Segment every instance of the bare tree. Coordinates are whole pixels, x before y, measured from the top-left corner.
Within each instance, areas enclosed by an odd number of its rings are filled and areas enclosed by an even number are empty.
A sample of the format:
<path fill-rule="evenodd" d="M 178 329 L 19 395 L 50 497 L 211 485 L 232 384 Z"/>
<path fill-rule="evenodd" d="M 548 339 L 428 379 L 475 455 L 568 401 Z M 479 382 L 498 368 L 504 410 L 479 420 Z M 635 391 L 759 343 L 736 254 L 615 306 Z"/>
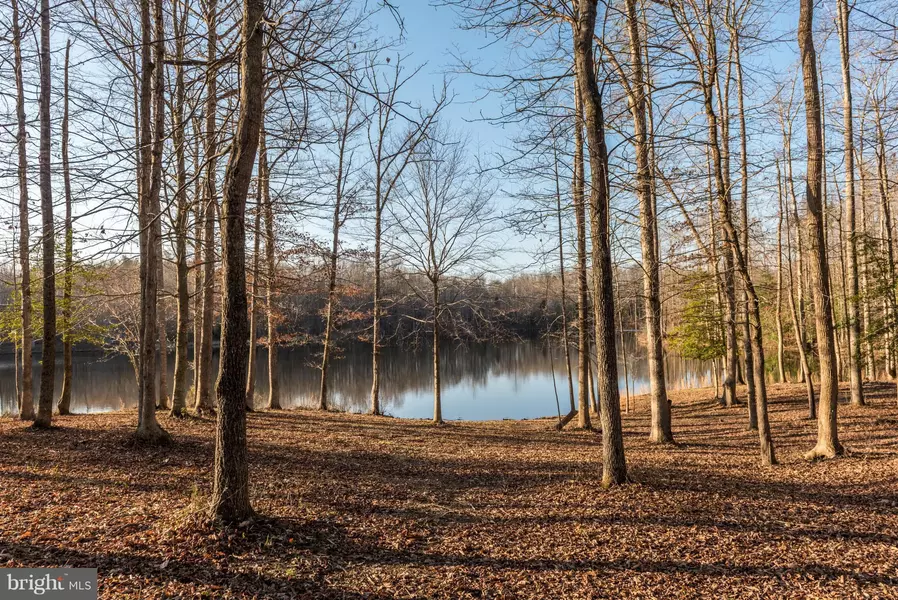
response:
<path fill-rule="evenodd" d="M 52 419 L 54 388 L 56 338 L 55 236 L 51 176 L 51 122 L 50 107 L 51 103 L 50 18 L 50 9 L 49 0 L 41 0 L 40 21 L 41 25 L 40 44 L 40 146 L 39 161 L 42 226 L 43 276 L 43 334 L 40 389 L 37 414 L 33 426 L 43 428 L 50 427 Z"/>
<path fill-rule="evenodd" d="M 496 250 L 484 244 L 495 233 L 497 223 L 493 212 L 491 184 L 480 176 L 466 155 L 463 141 L 456 138 L 444 127 L 438 125 L 420 146 L 415 156 L 414 172 L 409 181 L 403 180 L 401 191 L 389 207 L 393 235 L 388 243 L 404 268 L 405 279 L 413 293 L 429 308 L 432 337 L 434 408 L 433 422 L 442 423 L 440 352 L 443 324 L 460 305 L 455 300 L 443 299 L 442 290 L 452 274 L 481 270 Z"/>
<path fill-rule="evenodd" d="M 74 275 L 72 217 L 72 199 L 69 160 L 69 64 L 71 40 L 66 45 L 64 72 L 63 117 L 61 137 L 65 204 L 65 214 L 64 279 L 61 317 L 63 341 L 63 360 L 64 364 L 62 386 L 57 404 L 57 409 L 60 415 L 70 414 L 72 375 L 72 291 Z"/>
<path fill-rule="evenodd" d="M 21 42 L 21 33 L 19 23 L 19 0 L 12 0 L 12 39 L 14 54 L 14 64 L 16 91 L 17 136 L 18 166 L 19 206 L 19 257 L 21 272 L 21 319 L 22 323 L 21 338 L 22 347 L 19 416 L 23 420 L 33 420 L 35 416 L 33 402 L 33 365 L 32 352 L 33 348 L 32 319 L 32 298 L 30 249 L 29 199 L 27 165 L 27 136 Z"/>
<path fill-rule="evenodd" d="M 809 459 L 820 458 L 831 458 L 842 453 L 843 449 L 838 439 L 837 422 L 838 390 L 831 305 L 829 269 L 824 239 L 821 190 L 823 150 L 821 140 L 821 109 L 818 82 L 816 55 L 813 38 L 813 0 L 801 0 L 798 27 L 798 41 L 800 50 L 804 83 L 808 157 L 807 162 L 806 187 L 808 243 L 811 260 L 811 277 L 814 290 L 814 300 L 820 374 L 820 394 L 818 416 L 818 444 L 804 456 Z"/>
<path fill-rule="evenodd" d="M 204 15 L 207 27 L 207 62 L 205 81 L 206 99 L 204 108 L 205 126 L 204 154 L 205 160 L 205 172 L 203 206 L 204 220 L 203 236 L 204 254 L 202 297 L 201 334 L 199 357 L 196 361 L 197 383 L 195 390 L 195 409 L 199 414 L 213 413 L 212 398 L 213 321 L 215 260 L 215 251 L 214 242 L 216 209 L 217 121 L 216 115 L 218 98 L 218 70 L 216 61 L 218 44 L 218 0 L 209 0 Z"/>
<path fill-rule="evenodd" d="M 445 91 L 430 111 L 421 115 L 417 122 L 409 123 L 404 132 L 397 136 L 394 131 L 396 121 L 409 118 L 401 113 L 402 102 L 399 95 L 403 87 L 419 70 L 413 70 L 408 76 L 402 71 L 401 58 L 397 57 L 391 72 L 384 77 L 380 76 L 376 64 L 369 67 L 369 78 L 372 95 L 376 104 L 368 134 L 368 142 L 373 161 L 374 225 L 374 268 L 372 338 L 372 383 L 370 405 L 371 414 L 381 415 L 380 386 L 382 287 L 383 212 L 399 186 L 399 182 L 414 156 L 419 143 L 426 137 L 438 114 L 448 101 Z"/>
<path fill-rule="evenodd" d="M 264 70 L 263 62 L 264 46 L 263 24 L 265 0 L 244 0 L 244 14 L 242 28 L 243 47 L 241 60 L 240 113 L 223 183 L 222 212 L 222 247 L 223 269 L 221 364 L 217 385 L 218 411 L 212 494 L 209 513 L 222 522 L 239 522 L 252 515 L 249 493 L 246 429 L 246 389 L 249 334 L 247 316 L 245 257 L 245 209 L 263 118 Z"/>
<path fill-rule="evenodd" d="M 593 42 L 596 22 L 597 0 L 579 0 L 579 9 L 574 38 L 574 55 L 584 118 L 584 127 L 587 133 L 591 181 L 590 207 L 593 265 L 593 294 L 595 337 L 597 361 L 597 386 L 600 398 L 603 452 L 603 486 L 620 485 L 628 480 L 623 441 L 617 371 L 616 334 L 608 208 L 609 192 L 608 156 L 604 130 L 605 126 L 601 92 L 597 81 L 594 61 Z"/>

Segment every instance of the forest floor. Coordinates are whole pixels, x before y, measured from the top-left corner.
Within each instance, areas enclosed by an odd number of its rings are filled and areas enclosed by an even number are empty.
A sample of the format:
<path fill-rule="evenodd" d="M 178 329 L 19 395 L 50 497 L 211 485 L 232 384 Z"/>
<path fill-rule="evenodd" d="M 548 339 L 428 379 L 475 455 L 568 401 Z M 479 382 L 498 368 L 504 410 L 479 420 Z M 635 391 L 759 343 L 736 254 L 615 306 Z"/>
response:
<path fill-rule="evenodd" d="M 893 384 L 870 384 L 868 408 L 840 407 L 840 436 L 850 452 L 846 458 L 809 464 L 800 455 L 814 445 L 816 425 L 806 419 L 802 385 L 772 385 L 770 413 L 779 466 L 759 467 L 757 434 L 746 431 L 746 408 L 721 409 L 708 390 L 671 393 L 677 446 L 649 445 L 647 402 L 641 397 L 623 421 L 632 484 L 602 491 L 600 434 L 583 431 L 554 432 L 553 420 L 453 423 L 437 428 L 427 422 L 310 411 L 260 412 L 249 415 L 252 499 L 261 518 L 229 529 L 213 528 L 202 515 L 210 491 L 214 420 L 159 417 L 176 441 L 165 449 L 130 445 L 136 412 L 80 415 L 56 419 L 57 428 L 39 433 L 12 419 L 0 420 L 0 567 L 49 566 L 98 567 L 102 598 L 566 598 L 898 598 L 898 412 Z"/>

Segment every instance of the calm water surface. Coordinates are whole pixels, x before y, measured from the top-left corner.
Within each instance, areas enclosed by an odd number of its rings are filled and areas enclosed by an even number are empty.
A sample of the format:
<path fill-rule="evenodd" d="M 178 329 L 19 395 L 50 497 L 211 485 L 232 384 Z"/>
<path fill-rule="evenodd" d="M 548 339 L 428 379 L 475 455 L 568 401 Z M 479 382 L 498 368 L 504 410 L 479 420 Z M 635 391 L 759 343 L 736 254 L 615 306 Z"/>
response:
<path fill-rule="evenodd" d="M 537 342 L 520 342 L 489 345 L 448 345 L 442 349 L 443 415 L 445 419 L 481 420 L 538 418 L 557 414 L 556 388 L 562 412 L 569 406 L 568 390 L 562 349 Z M 101 412 L 136 406 L 137 390 L 133 369 L 125 357 L 82 351 L 74 355 L 72 412 Z M 387 414 L 404 418 L 432 418 L 433 409 L 430 348 L 417 349 L 384 349 L 381 371 L 382 404 Z M 332 405 L 358 413 L 367 410 L 371 383 L 370 347 L 355 346 L 344 350 L 331 369 Z M 279 357 L 281 394 L 283 407 L 316 406 L 320 374 L 316 366 L 319 356 L 308 348 L 281 349 Z M 647 393 L 649 386 L 644 352 L 631 336 L 619 358 L 620 387 L 623 396 L 626 382 L 631 394 Z M 709 364 L 668 356 L 667 361 L 668 387 L 674 389 L 714 385 Z M 0 356 L 0 414 L 12 414 L 16 411 L 13 355 Z M 257 362 L 257 402 L 261 406 L 267 398 L 268 377 L 266 350 L 260 349 Z M 61 387 L 61 356 L 57 361 L 56 391 Z M 40 366 L 35 362 L 35 401 L 37 397 Z M 174 356 L 168 358 L 170 389 Z M 629 378 L 624 378 L 624 354 Z M 576 356 L 572 356 L 576 379 Z"/>

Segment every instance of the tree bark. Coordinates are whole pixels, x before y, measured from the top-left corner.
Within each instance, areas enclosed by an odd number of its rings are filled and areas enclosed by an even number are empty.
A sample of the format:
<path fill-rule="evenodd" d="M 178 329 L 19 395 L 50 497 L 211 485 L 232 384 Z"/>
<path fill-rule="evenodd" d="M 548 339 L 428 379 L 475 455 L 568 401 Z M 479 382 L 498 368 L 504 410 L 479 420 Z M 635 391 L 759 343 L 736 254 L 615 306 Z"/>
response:
<path fill-rule="evenodd" d="M 777 273 L 776 320 L 777 342 L 777 355 L 778 383 L 786 383 L 786 378 L 784 362 L 785 358 L 784 343 L 784 334 L 782 316 L 783 268 L 782 251 L 782 235 L 784 211 L 783 200 L 783 190 L 779 163 L 779 159 L 776 160 L 778 204 L 777 237 Z"/>
<path fill-rule="evenodd" d="M 50 67 L 50 9 L 49 0 L 41 0 L 40 25 L 41 29 L 40 40 L 40 141 L 39 164 L 41 204 L 42 215 L 43 289 L 43 336 L 39 401 L 34 426 L 40 428 L 47 428 L 51 426 L 53 407 L 56 341 L 56 293 L 55 270 L 55 237 L 51 177 L 51 123 L 50 106 L 51 102 Z"/>
<path fill-rule="evenodd" d="M 564 251 L 564 239 L 562 223 L 562 212 L 560 182 L 560 174 L 558 168 L 557 146 L 553 139 L 553 147 L 556 195 L 556 212 L 558 232 L 559 274 L 561 289 L 561 317 L 562 337 L 570 403 L 573 410 L 575 401 L 570 354 L 570 347 L 566 301 L 567 300 Z"/>
<path fill-rule="evenodd" d="M 176 157 L 176 183 L 177 187 L 175 200 L 177 211 L 175 229 L 176 245 L 177 295 L 177 319 L 176 348 L 171 412 L 171 416 L 183 416 L 186 410 L 188 357 L 189 307 L 190 302 L 188 286 L 187 243 L 189 207 L 187 199 L 187 188 L 185 122 L 185 67 L 179 64 L 175 67 L 176 71 L 175 96 L 175 108 L 173 116 L 173 140 Z M 176 33 L 176 60 L 181 61 L 184 55 L 184 24 L 188 15 L 178 13 L 176 9 L 181 4 L 176 1 L 173 5 L 174 28 Z"/>
<path fill-rule="evenodd" d="M 210 514 L 221 522 L 235 522 L 243 520 L 254 514 L 250 505 L 246 429 L 246 378 L 249 338 L 247 314 L 245 259 L 245 212 L 247 195 L 253 171 L 263 117 L 264 72 L 263 65 L 264 40 L 262 27 L 265 5 L 264 0 L 244 0 L 244 15 L 242 27 L 243 50 L 241 59 L 240 115 L 223 182 L 222 215 L 222 250 L 223 270 L 221 364 L 217 385 L 218 410 L 213 485 Z"/>
<path fill-rule="evenodd" d="M 205 218 L 203 237 L 204 250 L 201 339 L 197 372 L 197 381 L 195 407 L 198 414 L 213 414 L 212 395 L 213 334 L 214 304 L 215 249 L 214 245 L 216 202 L 216 155 L 218 151 L 216 135 L 217 87 L 217 68 L 213 62 L 217 55 L 217 29 L 218 5 L 217 0 L 208 0 L 206 19 L 208 29 L 207 42 L 207 59 L 209 63 L 206 74 L 205 131 L 204 151 L 206 166 L 204 190 L 204 214 Z"/>
<path fill-rule="evenodd" d="M 22 275 L 21 288 L 21 342 L 22 346 L 19 409 L 19 419 L 29 421 L 35 418 L 33 400 L 33 367 L 32 300 L 30 249 L 29 198 L 27 167 L 27 135 L 21 47 L 21 34 L 19 23 L 18 0 L 12 0 L 12 21 L 16 94 L 18 168 L 19 202 L 19 258 Z"/>
<path fill-rule="evenodd" d="M 141 308 L 140 365 L 141 386 L 136 436 L 138 440 L 151 443 L 167 443 L 171 437 L 158 423 L 155 413 L 156 405 L 156 343 L 158 272 L 157 266 L 158 232 L 156 222 L 161 216 L 159 197 L 161 192 L 165 117 L 164 86 L 164 25 L 161 0 L 154 2 L 155 28 L 151 25 L 149 0 L 141 0 L 141 65 L 140 102 L 141 178 L 139 209 L 139 223 L 141 234 Z M 156 55 L 155 65 L 151 54 L 154 48 Z"/>
<path fill-rule="evenodd" d="M 253 411 L 255 402 L 255 387 L 256 373 L 255 364 L 256 360 L 258 297 L 260 291 L 258 283 L 259 278 L 260 248 L 261 234 L 260 230 L 262 207 L 262 189 L 260 177 L 257 181 L 257 190 L 253 233 L 254 241 L 252 275 L 253 279 L 249 299 L 250 305 L 249 338 L 249 350 L 247 370 L 246 397 L 247 412 Z"/>
<path fill-rule="evenodd" d="M 829 282 L 829 269 L 824 241 L 821 194 L 821 185 L 823 148 L 821 142 L 821 111 L 815 50 L 813 39 L 813 0 L 800 0 L 798 39 L 801 56 L 804 87 L 808 153 L 806 176 L 807 223 L 812 284 L 814 289 L 815 316 L 820 370 L 820 394 L 818 416 L 818 444 L 804 456 L 809 459 L 820 458 L 831 458 L 842 453 L 843 449 L 838 439 L 837 422 L 838 391 Z"/>
<path fill-rule="evenodd" d="M 259 176 L 263 189 L 263 202 L 265 214 L 266 262 L 266 300 L 268 353 L 269 393 L 267 405 L 270 410 L 281 410 L 280 397 L 280 390 L 278 378 L 278 368 L 277 321 L 275 309 L 275 297 L 276 293 L 275 282 L 276 271 L 275 250 L 274 212 L 270 192 L 270 173 L 267 157 L 266 135 L 263 116 L 263 122 L 261 126 L 259 147 L 260 159 L 260 172 Z"/>
<path fill-rule="evenodd" d="M 655 443 L 673 443 L 673 436 L 671 426 L 670 406 L 667 398 L 661 330 L 661 313 L 658 247 L 655 207 L 652 198 L 652 184 L 653 170 L 649 162 L 649 148 L 646 121 L 646 101 L 642 59 L 642 43 L 640 39 L 635 0 L 626 0 L 627 17 L 632 75 L 628 97 L 633 122 L 636 165 L 636 192 L 640 208 L 640 232 L 643 269 L 643 286 L 646 332 L 647 359 L 649 371 L 650 387 L 651 427 L 649 439 Z"/>
<path fill-rule="evenodd" d="M 617 370 L 614 300 L 609 224 L 608 162 L 601 94 L 597 81 L 593 56 L 593 37 L 595 33 L 597 0 L 579 0 L 579 11 L 574 38 L 574 52 L 585 127 L 587 134 L 591 169 L 590 218 L 593 243 L 593 275 L 596 348 L 598 369 L 597 378 L 601 407 L 603 458 L 603 486 L 607 487 L 628 482 L 620 409 Z"/>
<path fill-rule="evenodd" d="M 589 380 L 591 339 L 589 325 L 588 282 L 587 269 L 586 230 L 586 210 L 583 123 L 583 108 L 580 96 L 580 84 L 576 74 L 576 64 L 574 65 L 575 77 L 574 89 L 575 95 L 574 126 L 574 159 L 572 189 L 577 234 L 578 332 L 578 416 L 581 428 L 591 425 L 589 411 Z M 573 403 L 570 411 L 576 410 Z"/>
<path fill-rule="evenodd" d="M 69 64 L 71 40 L 66 45 L 64 73 L 64 87 L 62 133 L 62 153 L 65 205 L 65 229 L 63 303 L 62 311 L 63 357 L 63 381 L 57 405 L 59 415 L 70 415 L 73 362 L 72 357 L 72 297 L 74 273 L 73 255 L 72 202 L 68 148 L 69 140 Z"/>

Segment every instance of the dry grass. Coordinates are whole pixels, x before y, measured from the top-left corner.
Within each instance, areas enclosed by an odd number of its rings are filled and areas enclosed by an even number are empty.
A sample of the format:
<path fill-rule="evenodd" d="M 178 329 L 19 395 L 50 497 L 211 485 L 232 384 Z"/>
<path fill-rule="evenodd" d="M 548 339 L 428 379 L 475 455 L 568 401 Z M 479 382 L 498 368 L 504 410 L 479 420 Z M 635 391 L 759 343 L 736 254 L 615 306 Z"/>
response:
<path fill-rule="evenodd" d="M 177 440 L 173 447 L 158 449 L 129 446 L 135 413 L 64 417 L 51 432 L 33 432 L 15 420 L 0 421 L 0 566 L 97 566 L 103 598 L 594 598 L 609 597 L 660 598 L 898 598 L 898 419 L 893 386 L 872 385 L 870 408 L 840 407 L 841 436 L 851 456 L 811 465 L 799 455 L 814 445 L 815 425 L 805 419 L 801 386 L 772 386 L 771 419 L 780 466 L 758 467 L 756 434 L 745 431 L 746 410 L 718 408 L 707 390 L 673 393 L 676 447 L 648 445 L 645 398 L 625 418 L 627 455 L 634 484 L 607 491 L 600 490 L 600 436 L 590 432 L 552 432 L 552 421 L 459 423 L 436 429 L 426 422 L 309 412 L 256 413 L 249 416 L 254 507 L 266 518 L 237 528 L 213 529 L 201 513 L 210 487 L 213 421 L 161 419 Z"/>

